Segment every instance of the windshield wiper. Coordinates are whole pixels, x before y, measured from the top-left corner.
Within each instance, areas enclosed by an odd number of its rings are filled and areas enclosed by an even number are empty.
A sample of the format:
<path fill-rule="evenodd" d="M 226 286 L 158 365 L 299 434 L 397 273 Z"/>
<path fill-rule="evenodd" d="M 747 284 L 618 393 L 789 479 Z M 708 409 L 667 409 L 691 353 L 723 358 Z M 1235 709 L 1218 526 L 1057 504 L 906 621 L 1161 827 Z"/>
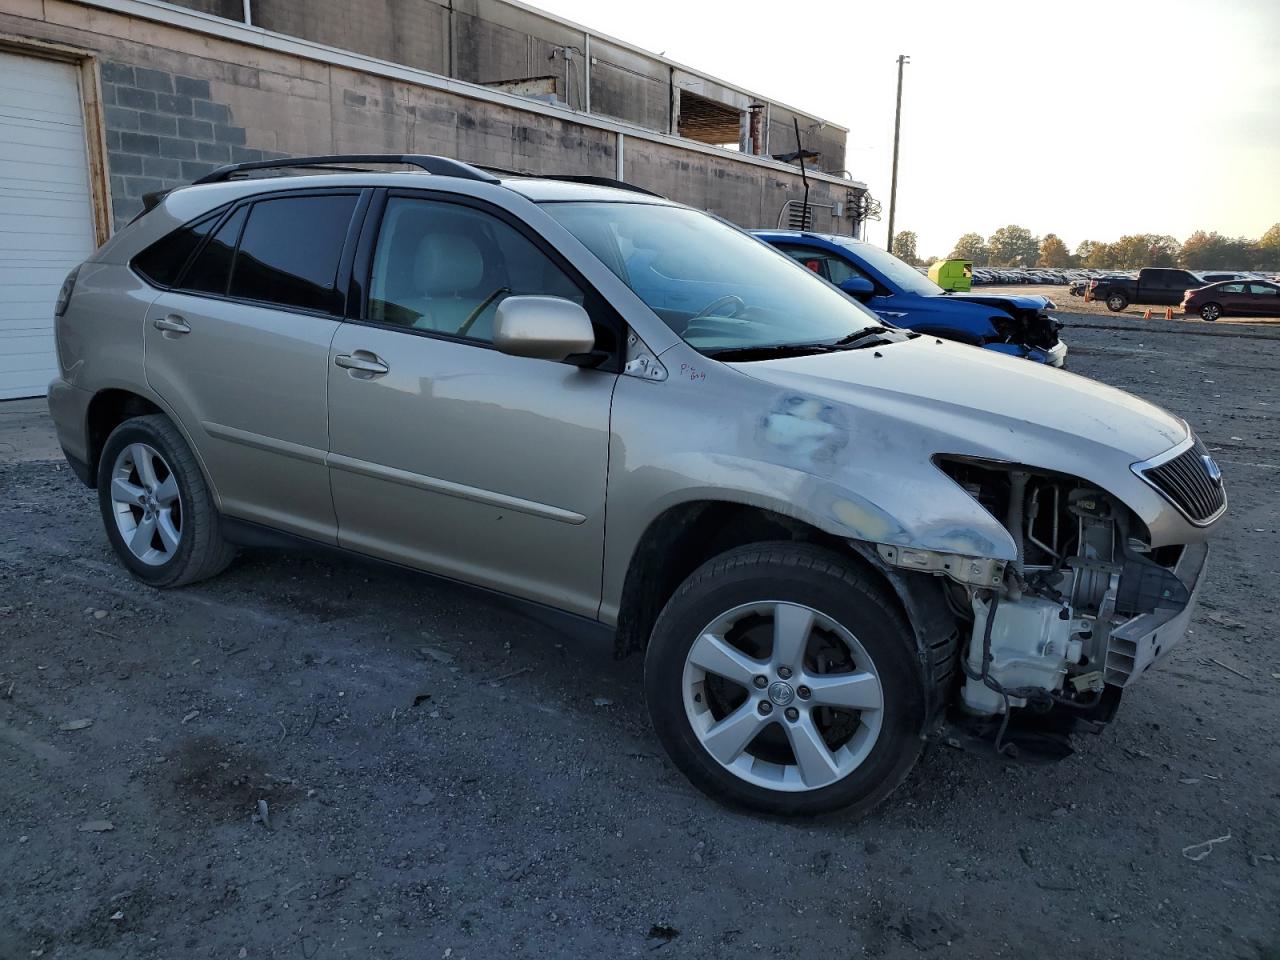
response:
<path fill-rule="evenodd" d="M 799 356 L 810 354 L 838 352 L 889 343 L 895 343 L 908 338 L 903 332 L 880 326 L 871 326 L 854 332 L 836 341 L 732 347 L 704 351 L 704 355 L 721 360 L 731 359 L 742 360 L 775 358 L 785 356 Z"/>
<path fill-rule="evenodd" d="M 802 356 L 808 354 L 831 352 L 834 346 L 829 342 L 777 344 L 772 345 L 729 347 L 703 351 L 705 356 L 721 360 L 742 360 L 765 359 L 789 356 Z"/>
<path fill-rule="evenodd" d="M 886 343 L 898 342 L 897 331 L 881 326 L 871 326 L 854 332 L 834 342 L 831 347 L 842 349 L 856 349 Z"/>

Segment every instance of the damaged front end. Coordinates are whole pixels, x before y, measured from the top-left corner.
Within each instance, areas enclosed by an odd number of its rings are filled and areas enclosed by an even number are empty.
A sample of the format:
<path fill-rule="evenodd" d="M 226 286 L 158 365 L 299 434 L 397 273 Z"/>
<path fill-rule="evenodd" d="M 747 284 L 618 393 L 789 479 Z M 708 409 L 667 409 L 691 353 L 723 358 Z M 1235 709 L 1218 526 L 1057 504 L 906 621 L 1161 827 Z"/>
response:
<path fill-rule="evenodd" d="M 961 675 L 944 735 L 949 742 L 1020 759 L 1057 759 L 1071 752 L 1068 734 L 1081 729 L 1097 732 L 1113 717 L 1123 691 L 1184 637 L 1209 551 L 1205 543 L 1153 547 L 1145 525 L 1129 508 L 1108 493 L 1079 478 L 1020 466 L 965 458 L 937 458 L 936 465 L 1006 527 L 1016 547 L 1016 558 L 1008 562 L 957 556 L 883 545 L 876 549 L 890 566 L 944 575 L 949 603 L 961 627 Z"/>

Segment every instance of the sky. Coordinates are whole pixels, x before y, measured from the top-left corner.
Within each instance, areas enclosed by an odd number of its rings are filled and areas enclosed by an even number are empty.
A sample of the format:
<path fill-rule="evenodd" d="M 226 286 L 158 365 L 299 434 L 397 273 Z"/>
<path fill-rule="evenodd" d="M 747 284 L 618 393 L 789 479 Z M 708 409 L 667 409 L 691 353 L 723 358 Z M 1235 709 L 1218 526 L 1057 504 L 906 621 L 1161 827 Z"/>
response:
<path fill-rule="evenodd" d="M 964 3 L 912 0 L 792 4 L 744 0 L 533 0 L 539 7 L 849 128 L 846 168 L 884 203 L 883 219 L 869 226 L 868 239 L 884 242 L 890 189 L 897 54 L 911 56 L 905 72 L 896 230 L 915 230 L 920 255 L 945 255 L 963 232 L 990 233 L 1016 222 L 1038 236 L 1055 232 L 1073 249 L 1084 239 L 1111 241 L 1130 233 L 1170 234 L 1181 241 L 1198 228 L 1255 239 L 1280 218 L 1280 0 L 1095 0 Z"/>

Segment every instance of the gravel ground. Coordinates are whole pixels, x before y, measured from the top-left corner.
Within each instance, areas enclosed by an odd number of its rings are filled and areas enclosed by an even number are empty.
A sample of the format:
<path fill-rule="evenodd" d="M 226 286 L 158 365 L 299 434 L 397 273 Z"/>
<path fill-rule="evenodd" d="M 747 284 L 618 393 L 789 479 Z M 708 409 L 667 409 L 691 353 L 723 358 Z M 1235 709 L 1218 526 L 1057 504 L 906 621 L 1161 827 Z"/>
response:
<path fill-rule="evenodd" d="M 57 461 L 0 454 L 0 958 L 452 958 L 674 956 L 944 957 L 1280 957 L 1279 658 L 1273 645 L 1280 518 L 1280 343 L 1264 328 L 1208 333 L 1185 325 L 1117 323 L 1104 330 L 1091 320 L 1068 330 L 1073 370 L 1131 389 L 1190 417 L 1225 466 L 1232 502 L 1191 637 L 1128 695 L 1115 725 L 1057 766 L 1005 766 L 933 747 L 903 787 L 870 819 L 785 823 L 728 812 L 698 795 L 661 755 L 643 711 L 639 659 L 613 662 L 609 644 L 538 621 L 494 599 L 412 575 L 326 557 L 250 552 L 218 580 L 164 595 L 140 587 L 112 560 L 93 499 Z M 1229 835 L 1196 861 L 1183 848 Z"/>

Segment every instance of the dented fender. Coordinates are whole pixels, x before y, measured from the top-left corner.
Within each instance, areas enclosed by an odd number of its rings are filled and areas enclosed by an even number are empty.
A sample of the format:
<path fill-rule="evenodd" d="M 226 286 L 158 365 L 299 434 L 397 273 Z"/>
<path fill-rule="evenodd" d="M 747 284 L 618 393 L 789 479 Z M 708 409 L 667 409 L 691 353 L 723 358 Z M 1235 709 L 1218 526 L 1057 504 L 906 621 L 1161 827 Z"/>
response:
<path fill-rule="evenodd" d="M 761 384 L 704 358 L 708 380 L 673 377 L 661 384 L 621 377 L 614 398 L 607 505 L 607 532 L 601 619 L 615 623 L 627 567 L 644 532 L 663 513 L 684 503 L 720 500 L 755 507 L 798 520 L 841 539 L 1005 560 L 1014 558 L 1015 546 L 1004 528 L 930 461 L 931 451 L 920 445 L 887 444 L 882 432 L 842 404 L 796 390 L 761 390 Z M 702 389 L 712 379 L 717 389 Z"/>

